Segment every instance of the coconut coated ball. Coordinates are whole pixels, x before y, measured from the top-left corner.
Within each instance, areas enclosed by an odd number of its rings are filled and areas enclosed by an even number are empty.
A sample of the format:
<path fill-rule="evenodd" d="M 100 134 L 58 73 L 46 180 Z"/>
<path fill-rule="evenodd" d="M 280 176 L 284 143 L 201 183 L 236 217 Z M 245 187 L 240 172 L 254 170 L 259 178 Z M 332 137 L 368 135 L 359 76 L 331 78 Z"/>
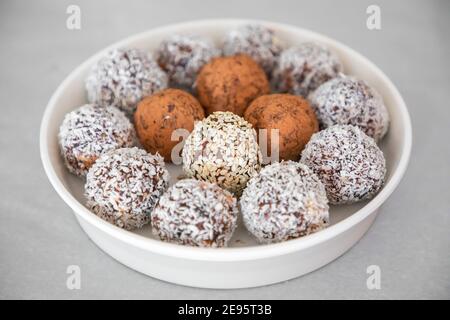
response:
<path fill-rule="evenodd" d="M 262 68 L 252 59 L 246 55 L 235 55 L 237 56 L 222 57 L 214 58 L 200 70 L 197 80 L 197 91 L 199 99 L 208 115 L 216 111 L 230 111 L 242 117 L 245 110 L 252 101 L 259 96 L 269 93 L 270 89 L 268 80 Z"/>
<path fill-rule="evenodd" d="M 153 155 L 135 147 L 117 149 L 104 154 L 96 161 L 87 174 L 85 188 L 85 195 L 87 199 L 87 207 L 101 218 L 121 228 L 129 230 L 141 227 L 150 221 L 150 215 L 159 198 L 167 189 L 170 176 L 165 167 L 163 159 L 158 155 Z"/>
<path fill-rule="evenodd" d="M 301 161 L 316 173 L 324 185 L 326 190 L 329 201 L 333 204 L 340 204 L 351 203 L 366 199 L 370 199 L 380 190 L 384 183 L 386 172 L 386 163 L 383 153 L 376 144 L 375 140 L 368 136 L 357 127 L 350 125 L 335 125 L 314 134 L 302 153 Z"/>
<path fill-rule="evenodd" d="M 182 152 L 183 164 L 183 168 L 185 173 L 188 177 L 217 184 L 221 187 L 237 195 L 241 193 L 248 180 L 259 171 L 261 164 L 261 153 L 256 138 L 256 132 L 249 123 L 242 118 L 230 112 L 215 112 L 195 125 L 194 129 L 187 139 Z"/>
<path fill-rule="evenodd" d="M 79 176 L 85 176 L 88 170 L 101 154 L 119 148 L 132 146 L 135 134 L 133 127 L 129 120 L 120 110 L 113 106 L 101 107 L 97 105 L 90 104 L 86 104 L 67 114 L 66 115 L 60 127 L 58 137 L 60 150 L 66 166 L 71 172 Z"/>
<path fill-rule="evenodd" d="M 323 84 L 308 97 L 316 113 L 322 129 L 336 124 L 349 125 L 354 125 L 360 128 L 364 133 L 378 141 L 385 135 L 388 129 L 389 121 L 389 115 L 382 98 L 375 89 L 372 88 L 365 82 L 349 76 L 341 76 L 328 81 Z"/>
<path fill-rule="evenodd" d="M 173 35 L 162 42 L 156 54 L 156 58 L 158 63 L 164 71 L 168 74 L 170 86 L 180 88 L 191 91 L 193 90 L 197 75 L 201 68 L 214 57 L 220 55 L 220 50 L 215 47 L 209 40 L 194 36 L 178 35 Z"/>
<path fill-rule="evenodd" d="M 259 174 L 251 179 L 240 200 L 240 206 L 246 228 L 261 242 L 266 243 L 279 242 L 304 236 L 325 228 L 329 222 L 328 203 L 324 186 L 316 175 L 306 166 L 297 162 L 285 161 L 267 166 L 261 170 Z"/>
<path fill-rule="evenodd" d="M 259 97 L 252 102 L 245 112 L 244 117 L 257 131 L 261 129 L 266 129 L 267 150 L 271 153 L 272 134 L 277 134 L 274 130 L 278 130 L 278 146 L 279 158 L 285 160 L 298 160 L 301 152 L 313 133 L 318 132 L 318 123 L 315 115 L 308 102 L 300 96 L 296 96 L 288 94 L 272 94 Z M 260 147 L 264 142 L 260 140 Z M 261 131 L 259 138 L 261 140 Z"/>
<path fill-rule="evenodd" d="M 96 63 L 93 67 L 86 81 L 86 87 L 89 101 L 104 106 L 113 105 L 118 107 L 130 117 L 134 113 L 137 103 L 144 97 L 166 88 L 168 84 L 168 78 L 151 56 L 145 52 L 138 49 L 114 49 Z"/>
<path fill-rule="evenodd" d="M 253 58 L 264 70 L 269 75 L 270 75 L 275 65 L 277 58 L 282 50 L 281 43 L 275 35 L 273 30 L 262 25 L 254 24 L 243 25 L 229 32 L 224 40 L 223 49 L 225 55 L 246 54 Z"/>
<path fill-rule="evenodd" d="M 187 245 L 205 247 L 222 247 L 226 246 L 231 237 L 236 226 L 238 211 L 236 200 L 228 191 L 222 189 L 216 185 L 207 182 L 190 179 L 185 179 L 178 182 L 174 185 L 162 196 L 151 217 L 152 231 L 156 235 L 162 240 Z"/>
<path fill-rule="evenodd" d="M 280 92 L 286 92 L 307 97 L 309 93 L 313 91 L 323 83 L 337 76 L 344 69 L 337 56 L 326 48 L 318 44 L 307 42 L 297 47 L 293 47 L 285 50 L 281 53 L 276 66 L 273 71 L 271 81 L 274 90 Z"/>
<path fill-rule="evenodd" d="M 184 129 L 190 132 L 193 130 L 195 122 L 204 119 L 204 112 L 202 107 L 198 101 L 190 94 L 184 91 L 177 89 L 166 89 L 144 99 L 140 102 L 134 115 L 134 121 L 137 134 L 140 141 L 143 146 L 148 152 L 155 153 L 157 152 L 164 157 L 165 161 L 172 161 L 172 150 L 180 141 L 172 141 L 172 135 L 175 130 L 180 129 Z"/>

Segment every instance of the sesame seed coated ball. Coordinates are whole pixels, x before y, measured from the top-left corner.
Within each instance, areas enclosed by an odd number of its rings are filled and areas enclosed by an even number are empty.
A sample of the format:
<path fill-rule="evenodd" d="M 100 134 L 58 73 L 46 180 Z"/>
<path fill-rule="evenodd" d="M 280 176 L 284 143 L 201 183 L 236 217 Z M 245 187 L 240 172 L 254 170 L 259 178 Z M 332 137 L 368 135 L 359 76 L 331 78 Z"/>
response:
<path fill-rule="evenodd" d="M 256 138 L 256 132 L 249 123 L 242 118 L 230 112 L 215 112 L 195 125 L 194 129 L 186 140 L 182 153 L 184 171 L 187 176 L 192 178 L 217 184 L 221 187 L 237 195 L 239 195 L 249 179 L 257 173 L 260 169 L 262 156 Z"/>
<path fill-rule="evenodd" d="M 275 65 L 277 57 L 278 57 L 282 49 L 280 41 L 275 35 L 272 29 L 256 24 L 249 25 L 243 25 L 229 32 L 224 41 L 224 55 L 246 54 L 252 57 L 264 70 L 269 75 L 270 75 Z"/>
<path fill-rule="evenodd" d="M 221 247 L 226 246 L 231 237 L 236 226 L 238 211 L 236 200 L 228 191 L 222 189 L 216 185 L 207 182 L 190 179 L 185 179 L 178 182 L 170 188 L 161 198 L 152 214 L 151 220 L 153 233 L 158 236 L 162 240 L 176 243 L 186 245 L 206 247 Z"/>
<path fill-rule="evenodd" d="M 122 148 L 104 154 L 96 161 L 87 174 L 85 188 L 85 195 L 87 199 L 87 207 L 103 219 L 121 228 L 129 230 L 141 227 L 150 221 L 150 215 L 159 198 L 167 189 L 170 176 L 165 167 L 162 156 L 149 154 L 144 150 L 135 148 Z"/>
<path fill-rule="evenodd" d="M 315 111 L 322 129 L 336 124 L 349 125 L 354 125 L 358 127 L 369 136 L 378 141 L 385 135 L 388 129 L 389 121 L 389 115 L 382 98 L 375 89 L 372 88 L 365 82 L 352 77 L 342 75 L 323 84 L 312 93 L 309 98 L 311 105 Z"/>
<path fill-rule="evenodd" d="M 292 94 L 301 95 L 306 98 L 309 93 L 313 91 L 323 83 L 337 76 L 344 69 L 337 56 L 326 48 L 316 43 L 306 42 L 297 47 L 292 47 L 283 51 L 277 60 L 277 64 L 272 73 L 271 84 L 275 91 L 282 92 L 287 92 Z"/>
<path fill-rule="evenodd" d="M 93 67 L 86 81 L 86 87 L 89 101 L 103 106 L 112 105 L 117 106 L 129 116 L 131 117 L 135 110 L 137 103 L 144 97 L 166 88 L 168 84 L 168 80 L 167 76 L 149 54 L 138 49 L 114 49 L 96 63 Z"/>
<path fill-rule="evenodd" d="M 210 41 L 196 36 L 178 35 L 173 35 L 162 42 L 156 54 L 157 61 L 163 70 L 166 71 L 169 77 L 170 86 L 181 88 L 186 90 L 193 91 L 197 75 L 202 66 L 208 62 L 214 57 L 220 55 L 220 50 L 215 47 Z"/>
<path fill-rule="evenodd" d="M 102 107 L 91 104 L 86 104 L 67 114 L 66 115 L 60 127 L 58 137 L 60 150 L 66 166 L 71 172 L 79 176 L 85 176 L 88 170 L 101 154 L 119 148 L 132 146 L 135 135 L 133 127 L 127 117 L 118 109 L 112 106 Z"/>
<path fill-rule="evenodd" d="M 370 199 L 380 190 L 384 183 L 386 172 L 386 163 L 383 153 L 372 138 L 368 136 L 357 127 L 350 125 L 334 125 L 313 135 L 311 139 L 303 151 L 300 162 L 305 164 L 316 173 L 324 185 L 327 192 L 327 196 L 331 204 L 338 204 L 351 203 L 366 199 Z"/>
<path fill-rule="evenodd" d="M 320 230 L 326 227 L 329 221 L 328 203 L 324 186 L 316 175 L 306 166 L 297 162 L 288 161 L 267 165 L 260 173 L 251 179 L 240 200 L 240 204 L 245 226 L 260 242 L 266 243 L 279 242 L 304 236 Z"/>

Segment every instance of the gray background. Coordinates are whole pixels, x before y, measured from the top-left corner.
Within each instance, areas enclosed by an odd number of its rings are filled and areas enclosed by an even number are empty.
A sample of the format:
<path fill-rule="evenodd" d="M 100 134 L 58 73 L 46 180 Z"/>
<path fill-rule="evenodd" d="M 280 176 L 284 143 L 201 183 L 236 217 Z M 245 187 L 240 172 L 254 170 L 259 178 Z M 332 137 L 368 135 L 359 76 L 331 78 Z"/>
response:
<path fill-rule="evenodd" d="M 0 245 L 0 298 L 190 298 L 197 299 L 220 298 L 390 298 L 450 298 L 450 189 L 449 184 L 450 138 L 450 46 L 448 33 L 450 29 L 450 1 L 271 1 L 171 1 L 109 1 L 101 4 L 97 1 L 2 1 L 0 5 Z M 266 287 L 242 290 L 204 290 L 173 285 L 144 276 L 118 263 L 96 247 L 81 230 L 70 210 L 57 195 L 47 180 L 40 162 L 38 140 L 39 125 L 46 103 L 57 86 L 71 70 L 100 49 L 129 35 L 165 24 L 194 19 L 214 17 L 235 17 L 264 19 L 287 23 L 318 31 L 345 43 L 375 62 L 394 82 L 404 96 L 412 117 L 414 136 L 412 155 L 408 171 L 399 187 L 382 208 L 381 213 L 367 235 L 347 253 L 332 263 L 313 273 L 291 281 Z M 367 5 L 377 3 L 382 10 L 382 31 L 368 31 L 365 26 Z M 82 28 L 79 32 L 66 30 L 66 9 L 69 4 L 80 5 L 82 13 Z M 65 287 L 67 265 L 80 265 L 82 272 L 82 289 L 70 291 Z M 368 290 L 366 286 L 366 267 L 372 264 L 381 266 L 381 290 Z"/>

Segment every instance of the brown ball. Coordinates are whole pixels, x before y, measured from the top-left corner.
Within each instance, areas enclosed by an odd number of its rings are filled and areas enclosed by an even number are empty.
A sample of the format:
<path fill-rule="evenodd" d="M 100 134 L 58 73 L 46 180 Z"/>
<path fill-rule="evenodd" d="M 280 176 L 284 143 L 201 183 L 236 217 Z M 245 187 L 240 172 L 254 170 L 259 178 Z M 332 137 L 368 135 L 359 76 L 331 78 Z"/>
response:
<path fill-rule="evenodd" d="M 184 128 L 190 132 L 194 127 L 194 122 L 204 119 L 204 110 L 198 101 L 190 94 L 184 91 L 177 89 L 167 89 L 147 97 L 140 101 L 134 116 L 134 121 L 137 135 L 142 145 L 148 152 L 155 153 L 157 152 L 164 157 L 165 161 L 171 161 L 171 154 L 173 147 L 180 141 L 172 141 L 171 138 L 173 130 Z"/>
<path fill-rule="evenodd" d="M 299 160 L 301 152 L 313 134 L 318 131 L 318 122 L 315 113 L 306 100 L 299 96 L 287 94 L 272 94 L 262 96 L 254 100 L 247 109 L 244 115 L 245 119 L 252 124 L 255 129 L 267 129 L 267 149 L 270 155 L 271 138 L 272 129 L 279 129 L 279 154 L 280 160 Z"/>
<path fill-rule="evenodd" d="M 197 78 L 197 91 L 199 99 L 207 114 L 210 114 L 217 111 L 230 111 L 242 117 L 245 110 L 254 99 L 270 92 L 269 83 L 265 73 L 261 67 L 251 58 L 247 55 L 239 54 L 240 55 L 214 58 L 202 68 Z"/>

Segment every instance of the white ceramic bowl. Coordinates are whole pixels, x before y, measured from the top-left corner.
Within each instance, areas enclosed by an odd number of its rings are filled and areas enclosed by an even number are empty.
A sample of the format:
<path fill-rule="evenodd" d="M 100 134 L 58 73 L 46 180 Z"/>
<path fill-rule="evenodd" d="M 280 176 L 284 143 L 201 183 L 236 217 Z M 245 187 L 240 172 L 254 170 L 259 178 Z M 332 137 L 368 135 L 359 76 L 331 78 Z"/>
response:
<path fill-rule="evenodd" d="M 372 224 L 380 207 L 397 186 L 405 171 L 409 159 L 412 139 L 410 119 L 404 102 L 398 91 L 385 74 L 366 58 L 344 45 L 319 34 L 292 26 L 262 21 L 234 20 L 204 20 L 173 25 L 159 28 L 125 39 L 98 53 L 79 66 L 66 78 L 53 95 L 47 107 L 42 121 L 40 137 L 41 156 L 45 170 L 52 185 L 65 202 L 72 208 L 82 228 L 99 247 L 120 262 L 140 272 L 159 279 L 189 286 L 213 288 L 239 288 L 259 286 L 287 280 L 312 271 L 330 262 L 345 252 L 359 240 Z M 84 181 L 70 174 L 64 165 L 59 153 L 57 138 L 58 130 L 65 114 L 86 102 L 84 80 L 92 64 L 113 47 L 136 47 L 151 51 L 155 49 L 164 37 L 176 33 L 189 33 L 198 34 L 212 39 L 218 43 L 227 31 L 239 25 L 252 22 L 262 23 L 274 29 L 283 42 L 292 46 L 308 39 L 325 44 L 341 58 L 347 74 L 351 74 L 367 81 L 381 93 L 389 110 L 391 121 L 389 132 L 380 145 L 387 159 L 388 172 L 386 184 L 374 199 L 367 202 L 330 208 L 331 226 L 324 230 L 302 238 L 272 245 L 258 245 L 246 231 L 241 222 L 228 248 L 215 249 L 191 247 L 165 243 L 153 238 L 149 226 L 134 232 L 125 231 L 100 219 L 84 206 L 83 187 Z M 170 166 L 173 180 L 178 176 L 179 167 Z"/>

